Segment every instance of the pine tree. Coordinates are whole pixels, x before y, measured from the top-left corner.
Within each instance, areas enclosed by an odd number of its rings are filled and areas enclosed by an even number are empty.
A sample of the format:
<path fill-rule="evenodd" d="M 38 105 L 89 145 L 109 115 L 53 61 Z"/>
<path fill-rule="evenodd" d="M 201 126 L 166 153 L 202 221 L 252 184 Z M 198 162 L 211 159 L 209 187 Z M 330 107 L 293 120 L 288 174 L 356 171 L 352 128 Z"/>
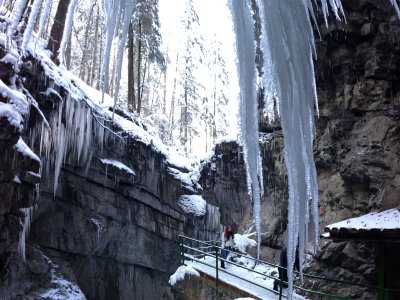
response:
<path fill-rule="evenodd" d="M 146 1 L 142 0 L 137 3 L 134 15 L 131 22 L 128 45 L 128 106 L 130 110 L 140 113 L 143 106 L 148 106 L 148 94 L 149 88 L 148 84 L 154 80 L 149 79 L 150 74 L 149 69 L 152 69 L 152 65 L 157 66 L 161 71 L 165 72 L 165 60 L 160 50 L 161 40 L 161 36 L 159 31 L 158 0 L 150 0 Z"/>
<path fill-rule="evenodd" d="M 199 135 L 198 129 L 200 125 L 200 108 L 204 91 L 204 87 L 196 78 L 196 72 L 204 60 L 203 55 L 203 39 L 199 31 L 200 24 L 198 16 L 192 4 L 189 0 L 186 5 L 185 17 L 182 21 L 185 34 L 184 45 L 184 50 L 180 52 L 182 54 L 179 60 L 181 61 L 179 73 L 179 82 L 181 89 L 181 94 L 179 106 L 180 107 L 179 132 L 180 141 L 186 155 L 190 153 L 193 139 Z"/>

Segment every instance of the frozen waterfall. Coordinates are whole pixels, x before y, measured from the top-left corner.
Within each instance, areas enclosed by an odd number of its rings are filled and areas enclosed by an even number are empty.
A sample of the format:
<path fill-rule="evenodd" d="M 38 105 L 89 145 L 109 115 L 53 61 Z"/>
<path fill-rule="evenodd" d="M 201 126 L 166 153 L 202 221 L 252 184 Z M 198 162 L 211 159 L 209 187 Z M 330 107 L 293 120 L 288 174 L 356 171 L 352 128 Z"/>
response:
<path fill-rule="evenodd" d="M 253 29 L 253 21 L 251 11 L 248 5 L 247 1 L 241 1 L 234 0 L 230 2 L 236 35 L 237 45 L 238 69 L 240 85 L 240 116 L 241 134 L 243 145 L 244 157 L 246 164 L 246 175 L 249 194 L 251 195 L 253 203 L 253 214 L 257 236 L 257 258 L 259 256 L 261 236 L 260 219 L 260 204 L 263 192 L 262 166 L 259 145 L 258 114 L 258 104 L 256 100 L 256 92 L 255 73 L 256 75 Z"/>
<path fill-rule="evenodd" d="M 293 1 L 272 0 L 264 1 L 258 0 L 260 10 L 263 30 L 262 35 L 262 45 L 264 57 L 264 78 L 267 97 L 273 94 L 279 99 L 279 109 L 285 141 L 285 161 L 288 173 L 289 191 L 288 224 L 288 264 L 289 286 L 288 295 L 291 299 L 293 287 L 292 280 L 296 246 L 299 245 L 299 255 L 302 262 L 308 238 L 308 225 L 311 219 L 315 227 L 314 237 L 315 245 L 318 245 L 318 191 L 316 173 L 312 149 L 314 136 L 314 103 L 316 103 L 316 93 L 313 60 L 314 42 L 310 16 L 315 19 L 311 0 Z M 262 183 L 259 153 L 258 128 L 257 108 L 257 101 L 255 93 L 255 72 L 253 22 L 250 9 L 246 0 L 236 0 L 230 2 L 237 39 L 237 49 L 239 76 L 241 92 L 241 113 L 242 131 L 248 180 L 253 195 L 254 205 L 254 216 L 259 240 L 260 225 L 259 210 L 259 202 L 262 192 L 262 187 L 258 184 Z M 330 10 L 336 18 L 344 14 L 340 0 L 329 0 L 329 10 L 327 0 L 321 0 L 320 3 L 326 22 Z M 312 199 L 310 208 L 309 199 Z"/>

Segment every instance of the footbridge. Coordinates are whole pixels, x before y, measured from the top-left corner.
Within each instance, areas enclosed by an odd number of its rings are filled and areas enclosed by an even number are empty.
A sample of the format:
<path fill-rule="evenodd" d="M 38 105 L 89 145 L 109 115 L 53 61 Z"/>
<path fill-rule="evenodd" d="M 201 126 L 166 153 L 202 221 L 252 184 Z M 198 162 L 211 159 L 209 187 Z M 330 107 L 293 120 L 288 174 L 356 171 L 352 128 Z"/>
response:
<path fill-rule="evenodd" d="M 227 259 L 223 259 L 220 255 L 222 248 L 214 241 L 202 241 L 183 236 L 179 236 L 181 264 L 192 267 L 199 273 L 203 281 L 207 281 L 214 291 L 213 299 L 227 299 L 223 292 L 229 290 L 232 294 L 254 299 L 258 299 L 279 300 L 287 298 L 287 283 L 279 279 L 278 270 L 283 268 L 275 264 L 253 258 L 249 255 L 243 254 L 236 251 L 231 251 Z M 327 278 L 303 273 L 303 277 L 314 283 L 321 282 L 331 283 L 342 288 L 347 287 L 351 290 L 357 288 L 369 294 L 376 295 L 379 300 L 384 300 L 388 299 L 388 289 L 360 284 L 337 279 Z M 293 299 L 339 299 L 337 300 L 354 299 L 345 296 L 332 294 L 310 288 L 306 288 L 296 284 L 293 287 L 294 292 Z M 299 282 L 300 274 L 295 271 L 295 283 Z M 220 261 L 225 261 L 226 268 L 220 268 Z M 272 289 L 276 280 L 279 284 L 277 290 Z"/>

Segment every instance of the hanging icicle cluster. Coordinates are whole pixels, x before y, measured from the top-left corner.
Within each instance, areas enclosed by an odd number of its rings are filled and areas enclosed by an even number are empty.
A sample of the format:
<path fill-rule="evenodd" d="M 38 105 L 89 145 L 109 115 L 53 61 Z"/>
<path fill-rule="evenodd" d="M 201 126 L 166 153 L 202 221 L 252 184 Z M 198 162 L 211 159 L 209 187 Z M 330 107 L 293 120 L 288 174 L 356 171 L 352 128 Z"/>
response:
<path fill-rule="evenodd" d="M 108 90 L 109 74 L 109 61 L 112 42 L 115 36 L 118 36 L 119 40 L 118 48 L 117 61 L 116 88 L 114 94 L 114 112 L 118 97 L 120 85 L 121 72 L 123 57 L 123 51 L 125 46 L 129 28 L 129 26 L 134 10 L 136 4 L 136 0 L 115 0 L 113 1 L 103 0 L 103 8 L 106 19 L 106 37 L 104 55 L 102 70 L 103 77 L 102 82 L 102 87 L 103 93 Z"/>
<path fill-rule="evenodd" d="M 300 1 L 293 1 L 289 2 L 277 0 L 270 0 L 260 4 L 264 25 L 264 53 L 270 57 L 265 61 L 274 63 L 267 66 L 271 68 L 270 77 L 264 79 L 275 83 L 269 86 L 278 99 L 280 116 L 285 140 L 285 160 L 288 176 L 289 189 L 288 222 L 288 243 L 287 248 L 289 288 L 288 293 L 290 298 L 292 291 L 292 280 L 296 249 L 298 244 L 301 266 L 305 247 L 308 243 L 308 226 L 311 213 L 315 228 L 314 241 L 318 244 L 318 216 L 317 212 L 318 196 L 317 181 L 312 149 L 313 145 L 314 105 L 316 98 L 314 72 L 312 56 L 314 42 L 308 7 Z M 308 207 L 310 196 L 312 200 L 312 208 Z"/>
<path fill-rule="evenodd" d="M 270 0 L 266 1 L 258 0 L 258 4 L 260 9 L 263 26 L 262 45 L 264 57 L 264 84 L 267 94 L 274 95 L 278 98 L 280 115 L 285 139 L 285 161 L 288 173 L 289 191 L 288 224 L 288 264 L 289 286 L 288 297 L 292 297 L 292 287 L 293 269 L 297 244 L 299 248 L 300 260 L 304 255 L 304 250 L 308 243 L 308 226 L 311 215 L 314 226 L 314 243 L 318 244 L 318 191 L 316 173 L 312 150 L 314 135 L 314 103 L 316 103 L 316 93 L 313 61 L 314 41 L 310 16 L 315 20 L 311 0 L 295 1 Z M 237 52 L 239 63 L 239 75 L 241 91 L 241 101 L 242 131 L 247 169 L 248 181 L 253 192 L 253 198 L 259 197 L 262 192 L 260 177 L 258 139 L 255 135 L 258 130 L 258 120 L 256 110 L 257 101 L 255 93 L 254 46 L 251 13 L 246 0 L 236 1 L 231 1 L 231 8 L 237 36 Z M 336 18 L 343 14 L 343 10 L 340 0 L 330 0 L 330 7 Z M 321 5 L 326 21 L 329 12 L 326 0 L 322 0 Z M 258 212 L 254 211 L 255 222 L 259 232 L 260 223 Z M 308 202 L 312 199 L 311 208 Z"/>
<path fill-rule="evenodd" d="M 246 0 L 232 0 L 230 3 L 234 24 L 234 28 L 236 33 L 238 64 L 238 72 L 240 84 L 240 116 L 241 134 L 243 145 L 244 157 L 246 164 L 246 174 L 249 194 L 251 195 L 253 203 L 253 213 L 257 236 L 257 256 L 259 256 L 261 236 L 260 219 L 260 204 L 263 192 L 262 166 L 259 145 L 258 114 L 258 104 L 256 100 L 256 77 L 253 29 L 253 21 L 250 9 Z"/>

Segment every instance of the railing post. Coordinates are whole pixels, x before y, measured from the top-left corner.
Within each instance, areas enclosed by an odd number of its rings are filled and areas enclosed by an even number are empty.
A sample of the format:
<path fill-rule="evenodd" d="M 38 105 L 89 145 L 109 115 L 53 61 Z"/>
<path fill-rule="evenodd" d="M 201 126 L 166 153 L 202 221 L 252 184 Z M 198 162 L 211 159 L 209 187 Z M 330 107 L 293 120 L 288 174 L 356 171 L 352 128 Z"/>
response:
<path fill-rule="evenodd" d="M 387 297 L 385 287 L 385 275 L 386 253 L 386 249 L 384 244 L 378 246 L 378 257 L 377 261 L 378 275 L 378 289 L 379 287 L 378 294 L 378 299 L 381 300 L 385 300 Z"/>
<path fill-rule="evenodd" d="M 219 298 L 218 295 L 218 270 L 219 258 L 218 260 L 219 256 L 219 249 L 216 245 L 215 247 L 215 251 L 216 263 L 216 287 L 217 299 Z"/>
<path fill-rule="evenodd" d="M 284 271 L 280 268 L 282 267 L 278 267 L 279 283 L 280 289 L 279 296 L 279 300 L 283 299 L 282 298 L 283 283 L 282 279 L 283 275 L 280 274 Z"/>
<path fill-rule="evenodd" d="M 181 257 L 181 265 L 184 265 L 185 260 L 184 253 L 183 237 L 181 236 L 179 236 L 180 251 Z"/>

